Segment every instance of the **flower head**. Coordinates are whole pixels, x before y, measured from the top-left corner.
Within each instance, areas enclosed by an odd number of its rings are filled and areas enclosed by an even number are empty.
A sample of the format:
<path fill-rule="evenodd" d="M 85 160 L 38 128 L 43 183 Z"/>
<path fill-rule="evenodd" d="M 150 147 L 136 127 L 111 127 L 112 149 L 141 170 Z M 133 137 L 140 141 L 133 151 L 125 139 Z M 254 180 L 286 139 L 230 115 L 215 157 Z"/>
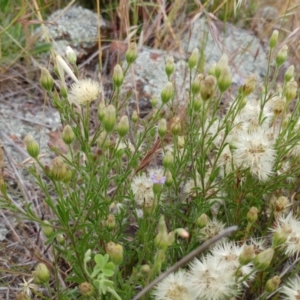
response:
<path fill-rule="evenodd" d="M 144 173 L 142 174 L 134 177 L 131 184 L 131 188 L 134 195 L 135 202 L 140 206 L 144 206 L 148 208 L 152 208 L 154 204 L 154 200 L 153 183 L 152 179 Z"/>
<path fill-rule="evenodd" d="M 78 105 L 84 105 L 88 104 L 99 97 L 101 90 L 99 83 L 91 79 L 88 78 L 80 80 L 72 85 L 68 96 L 70 101 Z"/>
<path fill-rule="evenodd" d="M 187 277 L 187 282 L 186 284 L 190 294 L 190 299 L 216 300 L 227 299 L 231 297 L 235 296 L 239 293 L 239 289 L 236 283 L 235 279 L 234 272 L 228 270 L 227 263 L 224 261 L 215 260 L 213 256 L 206 258 L 202 258 L 202 260 L 194 259 L 190 266 L 190 271 Z"/>
<path fill-rule="evenodd" d="M 180 270 L 176 273 L 172 273 L 169 275 L 162 281 L 157 285 L 153 292 L 153 296 L 155 297 L 155 300 L 186 300 L 190 299 L 187 287 L 187 279 L 186 272 L 182 270 Z"/>
<path fill-rule="evenodd" d="M 281 299 L 288 300 L 296 300 L 300 299 L 300 278 L 298 275 L 291 279 L 284 285 L 283 286 L 281 290 L 281 294 L 282 294 L 285 296 Z"/>

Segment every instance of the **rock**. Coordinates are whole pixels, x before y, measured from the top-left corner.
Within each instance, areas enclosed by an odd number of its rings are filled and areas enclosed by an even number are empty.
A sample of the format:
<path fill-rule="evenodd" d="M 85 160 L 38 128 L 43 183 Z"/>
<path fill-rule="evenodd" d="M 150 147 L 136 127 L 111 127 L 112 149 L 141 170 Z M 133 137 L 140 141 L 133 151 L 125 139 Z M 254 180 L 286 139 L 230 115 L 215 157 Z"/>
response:
<path fill-rule="evenodd" d="M 46 24 L 50 37 L 53 42 L 53 47 L 60 55 L 64 54 L 67 46 L 70 46 L 77 51 L 79 59 L 89 53 L 90 50 L 97 46 L 98 25 L 98 15 L 92 11 L 79 6 L 72 6 L 66 9 L 60 9 L 56 11 L 51 15 L 49 17 Z M 100 16 L 100 25 L 102 37 L 111 29 L 111 25 Z M 42 32 L 39 28 L 37 33 Z"/>

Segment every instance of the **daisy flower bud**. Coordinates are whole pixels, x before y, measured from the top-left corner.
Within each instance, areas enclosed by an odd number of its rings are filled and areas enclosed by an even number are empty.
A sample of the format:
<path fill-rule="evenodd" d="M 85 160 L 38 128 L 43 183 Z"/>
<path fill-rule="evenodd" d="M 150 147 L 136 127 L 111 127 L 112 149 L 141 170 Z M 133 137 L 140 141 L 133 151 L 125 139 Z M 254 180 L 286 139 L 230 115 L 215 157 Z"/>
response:
<path fill-rule="evenodd" d="M 104 102 L 102 101 L 101 101 L 98 106 L 98 114 L 97 112 L 98 116 L 98 119 L 102 122 L 105 115 L 105 107 L 106 107 Z"/>
<path fill-rule="evenodd" d="M 114 128 L 116 121 L 116 110 L 114 106 L 112 105 L 110 105 L 105 108 L 104 118 L 103 116 L 102 124 L 106 132 L 111 132 Z"/>
<path fill-rule="evenodd" d="M 199 95 L 198 97 L 195 97 L 193 103 L 192 101 L 193 109 L 196 112 L 200 111 L 201 108 L 203 103 L 202 99 Z"/>
<path fill-rule="evenodd" d="M 123 71 L 120 65 L 118 63 L 114 68 L 114 72 L 112 78 L 114 85 L 118 88 L 120 88 L 122 86 L 124 79 Z"/>
<path fill-rule="evenodd" d="M 91 283 L 85 282 L 83 283 L 81 283 L 78 287 L 80 292 L 82 296 L 87 297 L 91 297 L 94 293 L 94 289 L 93 285 L 89 284 Z"/>
<path fill-rule="evenodd" d="M 34 140 L 33 136 L 29 134 L 27 134 L 24 139 L 24 143 L 26 147 L 26 149 L 29 155 L 33 158 L 37 158 L 39 154 L 39 147 L 38 143 Z"/>
<path fill-rule="evenodd" d="M 196 65 L 197 65 L 199 57 L 199 51 L 196 47 L 192 52 L 190 57 L 188 61 L 188 66 L 191 71 Z"/>
<path fill-rule="evenodd" d="M 52 235 L 54 231 L 54 230 L 52 226 L 49 221 L 45 220 L 44 219 L 42 227 L 42 231 L 46 238 L 50 238 Z"/>
<path fill-rule="evenodd" d="M 91 261 L 91 256 L 92 252 L 91 249 L 88 249 L 85 253 L 84 258 L 84 262 L 88 262 Z"/>
<path fill-rule="evenodd" d="M 101 132 L 98 138 L 97 142 L 97 146 L 104 151 L 108 149 L 109 148 L 111 144 L 110 139 L 105 135 L 107 135 L 105 131 Z"/>
<path fill-rule="evenodd" d="M 271 262 L 274 255 L 274 249 L 272 248 L 268 248 L 268 249 L 260 253 L 254 258 L 253 262 L 255 270 L 260 271 L 262 271 L 268 268 Z"/>
<path fill-rule="evenodd" d="M 181 127 L 181 119 L 177 116 L 175 116 L 172 121 L 170 126 L 170 130 L 172 134 L 176 136 L 180 133 L 182 128 Z"/>
<path fill-rule="evenodd" d="M 113 214 L 109 214 L 106 220 L 105 221 L 105 225 L 108 230 L 111 230 L 115 228 L 116 226 L 115 216 Z"/>
<path fill-rule="evenodd" d="M 294 76 L 294 65 L 291 65 L 287 70 L 284 75 L 284 80 L 285 82 L 289 82 Z"/>
<path fill-rule="evenodd" d="M 77 56 L 74 50 L 69 46 L 67 46 L 66 49 L 66 55 L 67 59 L 72 65 L 76 65 L 77 57 Z"/>
<path fill-rule="evenodd" d="M 161 95 L 161 99 L 163 104 L 165 104 L 169 102 L 173 96 L 174 94 L 174 89 L 173 84 L 172 82 L 168 82 L 163 90 L 162 89 Z"/>
<path fill-rule="evenodd" d="M 298 88 L 297 83 L 295 80 L 290 80 L 292 81 L 287 82 L 285 92 L 284 94 L 286 98 L 287 102 L 289 102 L 295 98 L 296 97 Z"/>
<path fill-rule="evenodd" d="M 215 75 L 216 65 L 218 64 L 214 63 L 210 66 L 210 67 L 208 71 L 208 74 L 213 76 L 216 77 Z"/>
<path fill-rule="evenodd" d="M 254 246 L 252 245 L 244 245 L 242 252 L 239 256 L 239 262 L 242 266 L 246 265 L 252 261 L 255 256 Z"/>
<path fill-rule="evenodd" d="M 247 219 L 248 223 L 252 224 L 255 223 L 258 217 L 258 214 L 259 210 L 255 207 L 251 207 L 247 214 Z"/>
<path fill-rule="evenodd" d="M 52 90 L 54 83 L 54 81 L 49 71 L 44 67 L 41 68 L 41 73 L 40 82 L 41 86 L 48 92 Z"/>
<path fill-rule="evenodd" d="M 150 273 L 151 269 L 149 265 L 147 264 L 143 264 L 145 265 L 142 265 L 140 269 L 140 273 L 143 275 L 148 275 Z"/>
<path fill-rule="evenodd" d="M 254 73 L 247 78 L 241 88 L 242 93 L 245 97 L 251 94 L 255 89 L 257 81 L 257 77 Z"/>
<path fill-rule="evenodd" d="M 281 280 L 279 276 L 275 276 L 271 278 L 266 282 L 265 289 L 268 293 L 271 293 L 278 289 L 279 286 L 281 282 Z"/>
<path fill-rule="evenodd" d="M 164 216 L 161 216 L 159 221 L 158 228 L 158 233 L 156 236 L 154 241 L 157 248 L 163 250 L 167 249 L 168 245 L 169 247 L 169 242 L 167 228 L 165 222 Z"/>
<path fill-rule="evenodd" d="M 275 116 L 276 117 L 280 115 L 281 115 L 284 110 L 286 106 L 286 101 L 280 97 L 274 97 L 276 98 L 272 99 L 272 102 L 270 102 L 271 109 L 272 109 Z"/>
<path fill-rule="evenodd" d="M 123 249 L 122 245 L 114 243 L 115 242 L 109 242 L 106 246 L 106 252 L 110 257 L 111 261 L 117 266 L 121 264 L 123 260 Z"/>
<path fill-rule="evenodd" d="M 174 58 L 171 56 L 167 58 L 165 67 L 165 71 L 167 75 L 168 79 L 172 74 L 173 72 L 175 67 L 174 64 Z"/>
<path fill-rule="evenodd" d="M 175 232 L 178 236 L 182 238 L 187 239 L 189 238 L 189 234 L 188 231 L 183 228 L 177 228 L 175 231 Z"/>
<path fill-rule="evenodd" d="M 269 47 L 272 49 L 276 47 L 278 40 L 278 30 L 274 30 L 269 40 Z"/>
<path fill-rule="evenodd" d="M 35 269 L 32 273 L 35 283 L 40 284 L 44 284 L 49 282 L 50 278 L 50 272 L 46 265 L 42 263 L 39 263 Z"/>
<path fill-rule="evenodd" d="M 226 54 L 223 54 L 218 62 L 215 66 L 214 72 L 217 79 L 218 79 L 221 74 L 224 70 L 224 69 L 228 68 L 228 58 Z"/>
<path fill-rule="evenodd" d="M 208 217 L 207 215 L 203 213 L 197 220 L 196 223 L 197 224 L 199 228 L 203 228 L 207 225 L 208 221 Z"/>
<path fill-rule="evenodd" d="M 131 119 L 133 123 L 137 123 L 139 116 L 138 118 L 138 114 L 136 110 L 134 110 L 132 114 Z"/>
<path fill-rule="evenodd" d="M 287 197 L 283 196 L 279 196 L 278 199 L 277 197 L 273 204 L 274 210 L 277 214 L 281 213 L 289 204 L 289 201 Z"/>
<path fill-rule="evenodd" d="M 165 184 L 168 188 L 169 187 L 173 184 L 174 180 L 170 171 L 168 170 L 165 175 L 166 179 Z"/>
<path fill-rule="evenodd" d="M 125 57 L 128 64 L 129 65 L 130 65 L 136 60 L 137 56 L 137 44 L 135 42 L 131 42 L 126 52 Z"/>
<path fill-rule="evenodd" d="M 161 138 L 162 138 L 166 135 L 167 131 L 167 124 L 166 119 L 162 118 L 162 120 L 161 118 L 158 124 L 158 133 Z"/>
<path fill-rule="evenodd" d="M 173 156 L 171 152 L 169 151 L 168 151 L 163 158 L 163 165 L 165 169 L 168 169 L 173 163 Z"/>
<path fill-rule="evenodd" d="M 153 192 L 154 194 L 158 194 L 162 191 L 164 183 L 165 183 L 166 179 L 166 177 L 159 173 L 152 173 L 150 177 L 153 182 Z"/>
<path fill-rule="evenodd" d="M 224 92 L 230 87 L 232 80 L 232 78 L 229 66 L 223 68 L 219 76 L 218 78 L 217 76 L 217 82 L 219 90 L 223 93 Z"/>
<path fill-rule="evenodd" d="M 127 116 L 125 114 L 120 120 L 119 124 L 117 126 L 117 131 L 120 137 L 123 137 L 128 133 L 129 129 L 129 121 Z"/>
<path fill-rule="evenodd" d="M 157 97 L 153 97 L 150 101 L 152 108 L 155 108 L 157 106 L 158 102 L 158 101 Z"/>
<path fill-rule="evenodd" d="M 209 75 L 205 77 L 205 78 L 201 83 L 201 87 L 200 92 L 201 96 L 204 101 L 208 100 L 213 97 L 215 92 L 216 86 L 216 79 L 214 76 L 210 75 Z"/>
<path fill-rule="evenodd" d="M 64 142 L 68 145 L 70 145 L 74 140 L 75 139 L 75 135 L 73 131 L 71 126 L 70 125 L 66 125 L 63 130 L 62 134 L 62 138 Z"/>
<path fill-rule="evenodd" d="M 278 68 L 286 61 L 288 52 L 288 46 L 286 45 L 284 45 L 279 51 L 276 56 L 276 64 Z"/>
<path fill-rule="evenodd" d="M 65 243 L 65 238 L 63 234 L 58 234 L 56 237 L 56 241 L 61 245 L 63 246 Z"/>
<path fill-rule="evenodd" d="M 52 178 L 57 181 L 62 181 L 64 178 L 67 171 L 66 165 L 61 157 L 57 157 L 52 160 L 51 176 Z"/>
<path fill-rule="evenodd" d="M 202 82 L 204 80 L 204 76 L 201 74 L 199 74 L 192 83 L 191 86 L 191 91 L 193 95 L 195 95 L 199 93 L 201 88 Z"/>

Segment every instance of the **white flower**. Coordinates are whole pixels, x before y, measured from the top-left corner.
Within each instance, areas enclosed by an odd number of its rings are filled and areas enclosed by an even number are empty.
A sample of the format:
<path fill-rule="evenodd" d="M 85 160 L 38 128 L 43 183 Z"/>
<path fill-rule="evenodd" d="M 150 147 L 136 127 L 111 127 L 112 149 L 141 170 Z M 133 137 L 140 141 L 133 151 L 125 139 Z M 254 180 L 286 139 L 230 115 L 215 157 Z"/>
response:
<path fill-rule="evenodd" d="M 143 174 L 135 176 L 132 181 L 131 185 L 132 193 L 133 191 L 135 201 L 138 205 L 143 206 L 147 208 L 152 208 L 154 204 L 153 182 L 150 177 L 143 173 Z"/>
<path fill-rule="evenodd" d="M 271 231 L 275 233 L 278 232 L 287 227 L 289 228 L 290 233 L 288 236 L 287 240 L 283 243 L 282 247 L 285 248 L 285 254 L 289 256 L 291 256 L 295 254 L 299 255 L 300 251 L 300 221 L 294 218 L 291 212 L 287 217 L 285 217 L 281 216 L 278 221 L 275 228 L 272 228 Z"/>
<path fill-rule="evenodd" d="M 23 283 L 18 284 L 21 286 L 22 292 L 23 292 L 29 297 L 31 297 L 32 293 L 32 291 L 38 291 L 39 287 L 39 286 L 33 283 L 31 282 L 33 282 L 33 278 L 30 278 L 27 282 L 23 277 Z"/>
<path fill-rule="evenodd" d="M 272 142 L 267 138 L 265 130 L 257 130 L 249 133 L 243 132 L 245 133 L 239 136 L 239 140 L 234 143 L 235 148 L 233 155 L 234 162 L 237 166 L 245 169 L 249 168 L 252 175 L 262 181 L 266 181 L 272 174 L 272 170 L 275 159 L 276 153 Z"/>
<path fill-rule="evenodd" d="M 101 88 L 98 82 L 93 80 L 89 78 L 84 79 L 80 80 L 72 85 L 68 96 L 70 102 L 79 105 L 84 105 L 88 104 L 99 97 L 101 90 Z"/>
<path fill-rule="evenodd" d="M 245 245 L 239 246 L 235 244 L 237 243 L 224 241 L 222 243 L 218 243 L 215 247 L 212 248 L 211 253 L 211 259 L 214 259 L 220 261 L 226 262 L 226 266 L 229 272 L 236 272 L 238 269 L 240 265 L 239 261 L 239 257 L 243 250 L 244 246 Z M 240 273 L 241 276 L 248 275 L 252 272 L 252 264 L 248 264 L 243 266 L 242 266 L 240 270 L 241 274 Z M 250 279 L 254 277 L 252 276 L 251 275 Z"/>
<path fill-rule="evenodd" d="M 284 285 L 280 291 L 281 294 L 286 295 L 281 299 L 286 300 L 299 300 L 300 298 L 300 279 L 298 275 L 295 276 L 295 277 L 291 279 Z"/>
<path fill-rule="evenodd" d="M 180 270 L 176 272 L 178 273 L 173 273 L 169 274 L 166 278 L 157 285 L 153 292 L 153 296 L 155 297 L 155 300 L 190 300 L 187 287 L 187 283 L 186 272 L 182 270 Z"/>
<path fill-rule="evenodd" d="M 212 256 L 207 258 L 202 258 L 202 260 L 194 259 L 190 266 L 190 271 L 187 277 L 187 287 L 189 291 L 191 298 L 189 299 L 214 300 L 220 300 L 227 299 L 231 297 L 235 296 L 239 293 L 239 289 L 235 281 L 235 277 L 233 272 L 228 271 L 227 262 L 215 260 Z"/>
<path fill-rule="evenodd" d="M 205 241 L 215 236 L 221 232 L 225 227 L 225 224 L 221 222 L 220 222 L 216 219 L 210 220 L 212 219 L 209 219 L 205 227 L 200 230 L 200 241 Z M 223 239 L 219 241 L 221 242 Z"/>

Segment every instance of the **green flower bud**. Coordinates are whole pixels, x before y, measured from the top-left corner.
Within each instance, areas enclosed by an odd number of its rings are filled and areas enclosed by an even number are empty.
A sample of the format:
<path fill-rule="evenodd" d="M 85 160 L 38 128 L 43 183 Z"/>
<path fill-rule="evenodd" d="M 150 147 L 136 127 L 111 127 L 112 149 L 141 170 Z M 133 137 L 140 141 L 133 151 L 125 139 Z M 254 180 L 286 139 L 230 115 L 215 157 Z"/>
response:
<path fill-rule="evenodd" d="M 67 59 L 72 65 L 76 65 L 77 57 L 77 56 L 73 49 L 69 46 L 67 46 L 66 49 L 66 55 Z"/>
<path fill-rule="evenodd" d="M 119 124 L 117 126 L 117 131 L 120 137 L 124 137 L 127 134 L 129 130 L 129 121 L 127 116 L 125 115 L 126 116 L 122 116 L 122 118 L 120 120 Z"/>
<path fill-rule="evenodd" d="M 287 70 L 285 73 L 284 77 L 284 81 L 287 82 L 289 82 L 294 76 L 294 65 L 291 65 Z"/>
<path fill-rule="evenodd" d="M 57 181 L 62 181 L 64 178 L 66 174 L 67 170 L 66 166 L 62 158 L 60 157 L 55 157 L 52 162 L 51 175 L 52 178 Z"/>
<path fill-rule="evenodd" d="M 165 184 L 168 188 L 169 187 L 174 183 L 174 180 L 170 171 L 168 171 L 170 170 L 166 171 L 165 176 L 166 177 Z"/>
<path fill-rule="evenodd" d="M 268 249 L 260 253 L 254 258 L 253 262 L 255 270 L 260 271 L 262 271 L 268 268 L 271 262 L 274 255 L 274 249 L 272 248 L 268 248 Z"/>
<path fill-rule="evenodd" d="M 114 128 L 116 121 L 116 110 L 114 106 L 112 105 L 110 105 L 105 108 L 104 118 L 103 116 L 102 124 L 106 132 L 111 132 Z"/>
<path fill-rule="evenodd" d="M 165 169 L 171 168 L 170 167 L 173 163 L 173 156 L 171 152 L 169 150 L 165 155 L 163 159 L 163 165 Z"/>
<path fill-rule="evenodd" d="M 269 47 L 272 49 L 276 47 L 278 40 L 278 36 L 279 34 L 277 30 L 274 30 L 269 40 Z"/>
<path fill-rule="evenodd" d="M 68 145 L 69 145 L 74 141 L 75 137 L 75 135 L 73 131 L 71 126 L 70 125 L 66 125 L 64 128 L 63 132 L 62 133 L 62 138 L 64 142 Z"/>
<path fill-rule="evenodd" d="M 115 242 L 109 242 L 106 246 L 106 252 L 110 257 L 111 261 L 117 266 L 121 264 L 123 260 L 123 249 L 122 245 L 114 243 Z"/>
<path fill-rule="evenodd" d="M 116 223 L 115 216 L 113 214 L 109 214 L 106 220 L 105 221 L 105 227 L 109 230 L 111 230 L 115 228 L 116 227 Z"/>
<path fill-rule="evenodd" d="M 168 82 L 163 90 L 162 89 L 161 95 L 161 99 L 163 104 L 165 104 L 169 102 L 174 95 L 174 88 L 172 82 Z"/>
<path fill-rule="evenodd" d="M 239 256 L 239 262 L 242 266 L 246 265 L 252 261 L 255 256 L 254 246 L 252 245 L 244 245 L 242 252 Z"/>
<path fill-rule="evenodd" d="M 106 132 L 102 131 L 104 132 L 101 132 L 99 136 L 97 141 L 97 145 L 101 150 L 105 151 L 105 150 L 109 149 L 109 148 L 111 144 L 110 140 L 106 133 Z"/>
<path fill-rule="evenodd" d="M 157 106 L 158 100 L 156 97 L 153 97 L 150 101 L 152 108 L 155 108 Z"/>
<path fill-rule="evenodd" d="M 52 90 L 54 83 L 54 81 L 49 71 L 44 67 L 41 68 L 41 73 L 40 82 L 41 86 L 48 92 Z"/>
<path fill-rule="evenodd" d="M 199 57 L 199 51 L 196 47 L 192 52 L 192 53 L 188 61 L 188 66 L 191 71 L 196 65 L 197 65 Z"/>
<path fill-rule="evenodd" d="M 159 121 L 158 126 L 158 133 L 161 138 L 162 138 L 166 135 L 167 131 L 167 123 L 165 119 L 163 118 Z"/>
<path fill-rule="evenodd" d="M 273 236 L 272 243 L 272 248 L 275 248 L 285 243 L 289 236 L 292 231 L 292 229 L 290 225 L 288 224 L 284 224 L 279 230 L 275 231 Z"/>
<path fill-rule="evenodd" d="M 287 102 L 289 102 L 295 98 L 296 97 L 298 88 L 297 83 L 295 80 L 290 80 L 292 81 L 287 82 L 284 94 L 286 98 Z"/>
<path fill-rule="evenodd" d="M 255 89 L 257 81 L 257 76 L 254 74 L 252 74 L 246 79 L 244 83 L 241 87 L 241 89 L 240 89 L 242 93 L 245 97 L 251 94 Z"/>
<path fill-rule="evenodd" d="M 276 64 L 278 68 L 286 61 L 288 52 L 288 46 L 286 45 L 284 45 L 279 51 L 276 56 Z"/>
<path fill-rule="evenodd" d="M 106 107 L 104 102 L 102 101 L 101 101 L 98 106 L 98 119 L 102 122 L 105 115 L 105 109 Z"/>
<path fill-rule="evenodd" d="M 251 207 L 247 214 L 247 219 L 248 223 L 252 224 L 255 223 L 258 217 L 258 214 L 259 210 L 255 207 Z"/>
<path fill-rule="evenodd" d="M 141 274 L 146 275 L 150 273 L 151 269 L 149 265 L 147 264 L 145 264 L 141 266 L 140 271 Z"/>
<path fill-rule="evenodd" d="M 83 283 L 81 283 L 78 287 L 80 292 L 82 296 L 87 297 L 91 297 L 94 293 L 94 289 L 93 285 L 89 284 L 91 283 L 85 282 Z"/>
<path fill-rule="evenodd" d="M 139 119 L 138 114 L 136 110 L 134 110 L 131 117 L 132 122 L 136 124 L 138 120 Z"/>
<path fill-rule="evenodd" d="M 165 71 L 167 75 L 168 79 L 172 74 L 173 72 L 175 67 L 174 64 L 174 58 L 171 56 L 167 58 L 166 62 Z"/>
<path fill-rule="evenodd" d="M 118 64 L 117 64 L 114 69 L 113 77 L 112 78 L 114 85 L 118 88 L 120 88 L 122 86 L 124 79 L 123 71 L 120 65 Z"/>
<path fill-rule="evenodd" d="M 228 66 L 223 68 L 221 73 L 219 77 L 217 78 L 217 82 L 219 89 L 222 93 L 224 92 L 230 87 L 232 80 L 230 69 Z"/>
<path fill-rule="evenodd" d="M 54 230 L 52 226 L 49 221 L 45 220 L 44 219 L 42 227 L 42 231 L 46 238 L 50 238 L 52 235 L 54 231 Z"/>
<path fill-rule="evenodd" d="M 276 276 L 273 277 L 269 279 L 266 283 L 266 284 L 265 288 L 266 292 L 271 293 L 277 290 L 281 282 L 281 281 L 280 277 L 276 275 Z"/>
<path fill-rule="evenodd" d="M 167 228 L 165 222 L 164 216 L 161 216 L 159 221 L 158 228 L 158 233 L 156 236 L 154 241 L 157 248 L 162 250 L 166 250 L 169 245 L 170 241 L 168 235 Z"/>
<path fill-rule="evenodd" d="M 37 158 L 39 154 L 39 147 L 38 143 L 34 140 L 33 136 L 29 134 L 27 134 L 24 139 L 24 144 L 26 145 L 26 149 L 29 155 L 33 158 Z"/>
<path fill-rule="evenodd" d="M 204 76 L 201 74 L 199 74 L 192 83 L 191 86 L 191 91 L 193 95 L 195 95 L 199 93 L 201 88 L 202 82 L 204 80 Z"/>
<path fill-rule="evenodd" d="M 228 68 L 228 58 L 226 54 L 223 54 L 218 62 L 215 67 L 215 75 L 217 79 L 218 79 L 221 74 L 222 73 L 225 71 L 223 70 Z"/>
<path fill-rule="evenodd" d="M 60 89 L 60 93 L 63 98 L 67 98 L 68 96 L 68 90 L 66 86 L 61 86 Z"/>
<path fill-rule="evenodd" d="M 44 263 L 40 263 L 36 266 L 35 271 L 32 272 L 32 273 L 34 280 L 35 283 L 40 284 L 44 284 L 49 282 L 50 278 L 50 272 L 46 265 Z"/>
<path fill-rule="evenodd" d="M 65 238 L 63 234 L 59 234 L 56 236 L 56 240 L 58 243 L 59 244 L 63 246 L 65 243 Z"/>
<path fill-rule="evenodd" d="M 217 77 L 215 75 L 216 65 L 218 64 L 214 63 L 210 66 L 208 73 L 208 74 Z"/>
<path fill-rule="evenodd" d="M 196 223 L 200 229 L 204 228 L 204 226 L 205 228 L 208 222 L 208 217 L 207 215 L 203 213 L 197 220 Z"/>
<path fill-rule="evenodd" d="M 204 101 L 211 99 L 214 95 L 216 87 L 217 82 L 215 77 L 211 75 L 207 75 L 203 81 L 202 79 L 200 93 L 203 100 Z"/>
<path fill-rule="evenodd" d="M 192 104 L 193 104 L 193 108 L 195 112 L 201 111 L 200 110 L 201 108 L 203 103 L 202 99 L 199 95 L 199 97 L 195 97 L 194 100 Z"/>
<path fill-rule="evenodd" d="M 170 127 L 170 130 L 172 134 L 176 136 L 180 133 L 182 128 L 181 127 L 181 119 L 177 116 L 175 116 L 172 120 Z"/>
<path fill-rule="evenodd" d="M 130 65 L 136 60 L 137 56 L 137 44 L 133 42 L 129 45 L 127 52 L 126 50 L 126 52 L 125 57 L 128 64 L 129 65 Z"/>

